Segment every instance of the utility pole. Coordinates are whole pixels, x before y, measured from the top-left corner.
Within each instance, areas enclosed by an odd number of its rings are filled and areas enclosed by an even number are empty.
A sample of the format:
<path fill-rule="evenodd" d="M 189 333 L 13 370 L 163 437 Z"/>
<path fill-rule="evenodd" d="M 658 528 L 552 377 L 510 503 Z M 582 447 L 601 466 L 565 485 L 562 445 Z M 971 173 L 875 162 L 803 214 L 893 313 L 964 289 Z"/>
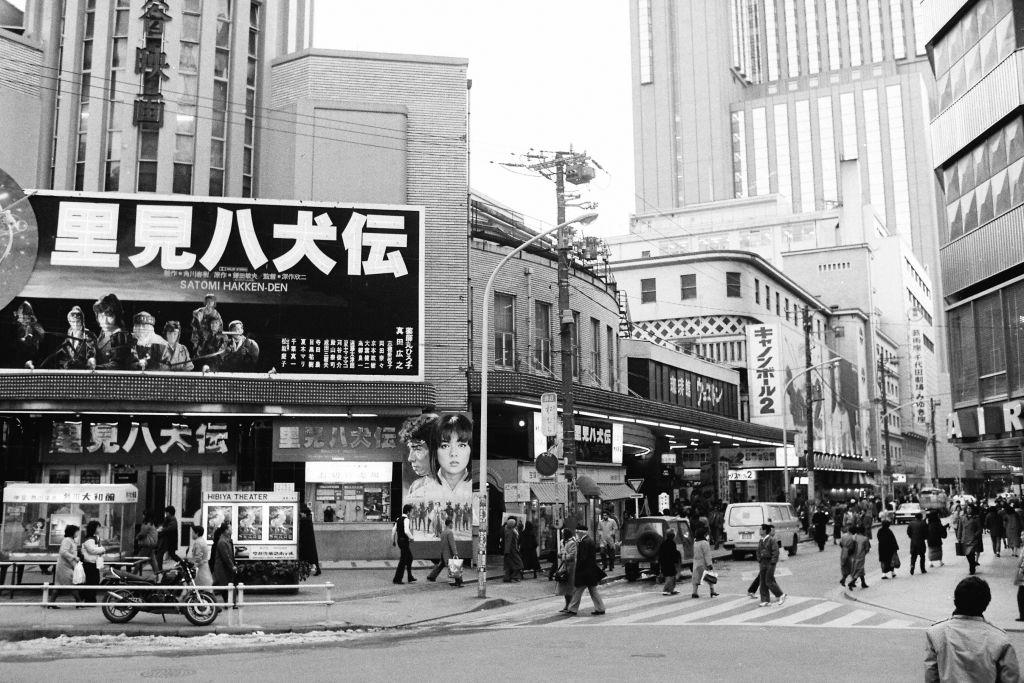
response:
<path fill-rule="evenodd" d="M 887 386 L 888 371 L 883 352 L 878 359 L 878 375 L 881 381 L 882 397 L 882 414 L 884 434 L 885 464 L 885 469 L 882 476 L 883 506 L 886 506 L 886 492 L 892 490 L 892 471 L 890 441 L 890 433 L 888 415 Z"/>
<path fill-rule="evenodd" d="M 935 415 L 936 406 L 942 403 L 936 400 L 933 397 L 929 399 L 930 405 L 930 426 L 933 463 L 934 484 L 937 488 L 939 485 L 939 472 L 936 434 Z"/>
<path fill-rule="evenodd" d="M 557 223 L 562 226 L 557 233 L 558 266 L 557 271 L 560 332 L 561 385 L 562 393 L 562 447 L 568 493 L 567 515 L 574 512 L 577 499 L 577 468 L 575 444 L 574 405 L 574 361 L 577 357 L 575 321 L 570 302 L 570 288 L 571 252 L 573 244 L 573 229 L 565 223 L 566 197 L 565 182 L 576 185 L 587 184 L 594 178 L 595 172 L 592 166 L 602 167 L 585 152 L 574 152 L 570 145 L 570 150 L 553 152 L 533 151 L 524 155 L 529 163 L 506 163 L 502 165 L 530 169 L 555 182 L 556 192 Z M 567 521 L 573 529 L 576 525 L 575 513 Z"/>
<path fill-rule="evenodd" d="M 807 471 L 808 493 L 808 501 L 812 500 L 814 493 L 813 489 L 812 472 L 814 464 L 814 424 L 813 419 L 814 409 L 812 372 L 811 336 L 813 326 L 813 322 L 810 315 L 809 307 L 805 305 L 803 311 L 803 326 L 805 346 L 805 385 L 806 405 L 805 409 L 806 431 L 806 450 L 805 463 Z"/>

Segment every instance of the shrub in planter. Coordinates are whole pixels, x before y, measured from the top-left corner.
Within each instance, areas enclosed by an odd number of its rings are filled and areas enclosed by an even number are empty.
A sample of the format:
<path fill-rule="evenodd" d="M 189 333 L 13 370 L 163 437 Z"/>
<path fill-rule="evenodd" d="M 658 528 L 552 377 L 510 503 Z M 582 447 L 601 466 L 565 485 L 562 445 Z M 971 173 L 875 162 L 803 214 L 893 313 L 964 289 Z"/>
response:
<path fill-rule="evenodd" d="M 243 560 L 236 563 L 236 581 L 248 585 L 294 585 L 305 581 L 311 574 L 313 565 L 304 561 L 247 561 Z M 285 592 L 298 592 L 296 589 Z"/>

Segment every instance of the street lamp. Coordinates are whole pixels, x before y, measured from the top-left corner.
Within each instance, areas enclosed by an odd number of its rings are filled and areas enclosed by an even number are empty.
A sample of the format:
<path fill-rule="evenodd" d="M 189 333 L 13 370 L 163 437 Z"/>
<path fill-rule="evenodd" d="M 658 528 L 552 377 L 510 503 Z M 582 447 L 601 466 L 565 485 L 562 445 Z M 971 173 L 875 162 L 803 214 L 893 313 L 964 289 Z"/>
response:
<path fill-rule="evenodd" d="M 789 388 L 794 381 L 812 370 L 839 362 L 842 358 L 837 357 L 805 368 L 796 374 L 786 383 L 781 396 L 782 416 L 784 474 L 785 496 L 789 501 L 790 485 L 786 421 L 787 417 L 787 408 L 786 401 Z M 813 398 L 808 395 L 807 400 L 809 401 Z"/>
<path fill-rule="evenodd" d="M 486 567 L 487 517 L 487 483 L 489 370 L 488 341 L 491 337 L 490 324 L 490 311 L 493 285 L 497 274 L 506 263 L 526 248 L 545 237 L 576 223 L 588 224 L 598 217 L 597 212 L 586 212 L 537 234 L 514 249 L 505 256 L 492 271 L 484 289 L 483 298 L 481 346 L 481 386 L 480 429 L 479 499 L 480 519 L 478 542 L 478 598 L 486 598 Z"/>

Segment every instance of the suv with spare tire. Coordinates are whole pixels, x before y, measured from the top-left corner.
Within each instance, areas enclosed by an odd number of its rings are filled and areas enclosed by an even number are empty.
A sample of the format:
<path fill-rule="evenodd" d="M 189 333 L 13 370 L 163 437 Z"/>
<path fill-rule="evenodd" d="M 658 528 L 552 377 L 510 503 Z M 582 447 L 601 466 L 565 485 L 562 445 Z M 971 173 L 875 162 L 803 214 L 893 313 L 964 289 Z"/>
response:
<path fill-rule="evenodd" d="M 621 543 L 620 554 L 627 581 L 635 581 L 641 578 L 645 565 L 653 578 L 659 575 L 658 556 L 662 541 L 669 529 L 675 530 L 676 543 L 684 562 L 693 560 L 693 540 L 687 519 L 679 517 L 661 516 L 646 516 L 624 520 L 621 530 Z"/>

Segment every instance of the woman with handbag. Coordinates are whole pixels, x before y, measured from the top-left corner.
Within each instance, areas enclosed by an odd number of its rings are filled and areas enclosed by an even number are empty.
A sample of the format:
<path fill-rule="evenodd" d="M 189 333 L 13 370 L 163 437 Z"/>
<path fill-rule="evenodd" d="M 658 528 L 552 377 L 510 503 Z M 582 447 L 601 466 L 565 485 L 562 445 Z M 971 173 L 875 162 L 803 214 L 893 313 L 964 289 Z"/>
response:
<path fill-rule="evenodd" d="M 705 571 L 713 569 L 710 546 L 707 540 L 707 528 L 699 525 L 694 533 L 692 572 L 692 598 L 699 598 L 698 590 L 704 578 Z M 718 597 L 714 583 L 708 582 L 711 597 Z"/>
<path fill-rule="evenodd" d="M 564 597 L 565 606 L 558 612 L 564 614 L 569 612 L 569 605 L 575 590 L 575 577 L 577 542 L 571 531 L 562 528 L 563 546 L 559 567 L 554 576 L 556 581 L 556 594 Z"/>
<path fill-rule="evenodd" d="M 81 547 L 82 564 L 85 571 L 85 584 L 92 586 L 100 585 L 100 570 L 103 566 L 103 556 L 106 551 L 97 538 L 97 530 L 102 526 L 98 520 L 92 520 L 86 525 L 85 538 Z M 83 601 L 92 603 L 96 601 L 95 591 L 86 590 L 82 592 Z"/>
<path fill-rule="evenodd" d="M 890 523 L 888 519 L 883 519 L 881 526 L 877 534 L 879 563 L 883 574 L 881 578 L 885 580 L 890 578 L 887 574 L 891 574 L 892 579 L 896 577 L 895 571 L 900 565 L 898 554 L 899 547 L 895 536 L 890 527 Z"/>
<path fill-rule="evenodd" d="M 667 531 L 658 552 L 658 560 L 660 569 L 665 577 L 665 581 L 663 595 L 675 595 L 679 593 L 675 589 L 676 580 L 681 560 L 681 555 L 676 545 L 675 538 L 675 532 L 671 529 Z"/>
<path fill-rule="evenodd" d="M 74 576 L 75 568 L 80 562 L 76 538 L 80 528 L 76 525 L 70 524 L 65 527 L 64 536 L 61 542 L 58 553 L 58 560 L 55 568 L 54 577 L 55 584 L 61 586 L 74 586 Z M 71 593 L 76 603 L 82 601 L 80 593 L 72 588 Z M 54 590 L 51 594 L 52 601 L 56 603 L 56 599 L 63 590 Z M 48 608 L 57 609 L 52 604 Z"/>
<path fill-rule="evenodd" d="M 944 540 L 947 536 L 948 525 L 943 525 L 940 521 L 938 511 L 931 511 L 928 516 L 926 535 L 926 540 L 928 551 L 928 555 L 929 567 L 934 567 L 934 562 L 938 562 L 939 566 L 944 566 L 942 548 Z"/>

